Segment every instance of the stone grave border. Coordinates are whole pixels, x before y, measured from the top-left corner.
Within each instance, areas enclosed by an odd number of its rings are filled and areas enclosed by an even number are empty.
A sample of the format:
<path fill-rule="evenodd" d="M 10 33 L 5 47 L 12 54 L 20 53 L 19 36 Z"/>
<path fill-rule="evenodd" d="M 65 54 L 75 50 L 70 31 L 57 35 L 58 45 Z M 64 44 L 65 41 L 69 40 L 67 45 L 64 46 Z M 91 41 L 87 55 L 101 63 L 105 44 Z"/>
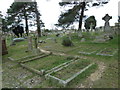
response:
<path fill-rule="evenodd" d="M 41 56 L 40 56 L 30 59 L 23 61 L 19 62 L 20 66 L 21 66 L 26 69 L 37 74 L 42 75 L 44 74 L 42 70 L 40 71 L 31 67 L 25 65 L 24 63 L 25 63 L 36 60 L 42 58 L 46 57 L 52 54 L 50 53 L 48 54 L 44 54 Z"/>
<path fill-rule="evenodd" d="M 28 58 L 35 57 L 43 54 L 45 53 L 39 53 L 41 54 L 37 54 L 26 56 L 21 58 L 15 59 L 11 57 L 8 57 L 8 59 L 12 61 L 16 61 Z"/>
<path fill-rule="evenodd" d="M 56 50 L 46 50 L 52 52 L 54 51 L 57 52 L 67 53 L 77 49 L 82 48 L 80 45 L 79 47 L 77 47 L 73 49 L 64 51 Z M 82 51 L 78 53 L 85 54 L 89 55 L 94 53 L 98 51 L 89 52 L 85 52 Z M 87 48 L 85 49 L 89 49 L 91 48 Z"/>
<path fill-rule="evenodd" d="M 46 50 L 49 51 L 53 52 L 53 51 L 57 52 L 66 53 L 77 49 L 81 47 L 80 45 L 79 47 L 73 48 L 74 49 L 63 51 L 65 50 L 55 50 L 57 49 L 53 50 L 48 50 L 50 49 Z"/>
<path fill-rule="evenodd" d="M 96 54 L 96 55 L 107 56 L 114 56 L 115 54 L 118 50 L 117 48 L 113 53 L 114 54 L 102 54 L 101 52 L 109 48 L 103 48 L 105 49 L 101 50 L 97 53 Z"/>
<path fill-rule="evenodd" d="M 30 70 L 30 71 L 40 75 L 45 75 L 43 74 L 48 73 L 54 71 L 56 69 L 60 68 L 61 67 L 65 67 L 63 66 L 69 64 L 69 63 L 74 61 L 75 59 L 76 61 L 76 58 L 74 59 L 61 64 L 51 69 L 46 71 L 40 70 L 41 71 L 38 70 L 25 65 L 24 63 L 36 60 L 42 58 L 49 56 L 50 55 L 61 56 L 63 55 L 59 55 L 53 54 L 50 52 L 51 53 L 46 53 L 46 55 L 41 56 L 30 59 L 23 61 L 19 62 L 20 66 L 23 66 L 21 67 L 28 69 L 26 70 Z"/>
<path fill-rule="evenodd" d="M 94 53 L 98 51 L 96 49 L 94 52 L 94 50 L 91 52 L 87 52 L 81 51 L 77 52 L 80 54 L 84 54 L 89 55 Z M 91 49 L 89 48 L 91 47 L 87 48 L 85 49 Z"/>
<path fill-rule="evenodd" d="M 59 78 L 52 75 L 50 75 L 54 72 L 60 71 L 61 70 L 65 67 L 66 67 L 71 64 L 72 63 L 69 64 L 55 70 L 50 72 L 51 73 L 49 73 L 44 76 L 48 79 L 51 79 L 57 81 L 59 81 L 57 82 L 65 87 L 65 85 L 66 87 L 68 83 L 69 83 L 79 75 L 82 73 L 95 64 L 96 63 L 92 63 L 87 66 L 78 72 L 76 73 L 71 77 L 66 80 L 63 80 Z M 76 59 L 76 61 L 77 61 L 77 60 Z"/>

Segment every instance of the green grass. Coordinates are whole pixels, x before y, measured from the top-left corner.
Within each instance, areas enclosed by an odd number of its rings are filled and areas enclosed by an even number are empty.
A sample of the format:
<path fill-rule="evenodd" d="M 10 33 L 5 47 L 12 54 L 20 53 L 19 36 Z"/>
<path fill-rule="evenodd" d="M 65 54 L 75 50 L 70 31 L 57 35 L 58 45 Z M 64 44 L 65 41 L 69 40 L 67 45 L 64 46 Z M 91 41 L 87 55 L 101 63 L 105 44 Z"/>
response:
<path fill-rule="evenodd" d="M 71 64 L 67 67 L 66 67 L 59 71 L 51 74 L 52 75 L 59 78 L 63 80 L 65 80 L 69 78 L 74 75 L 74 74 L 78 72 L 90 64 L 90 61 L 88 60 L 78 60 L 78 61 Z"/>
<path fill-rule="evenodd" d="M 24 64 L 35 69 L 39 70 L 44 69 L 44 70 L 48 70 L 52 68 L 65 62 L 68 61 L 65 57 L 61 56 L 50 55 L 52 56 L 48 56 L 34 61 L 31 61 Z"/>
<path fill-rule="evenodd" d="M 65 47 L 62 45 L 62 41 L 63 37 L 57 37 L 54 35 L 50 35 L 46 37 L 40 37 L 39 40 L 44 40 L 47 42 L 45 43 L 39 44 L 39 47 L 44 49 L 56 52 L 64 52 L 72 56 L 73 55 L 79 55 L 79 56 L 84 58 L 84 57 L 89 60 L 93 62 L 104 62 L 107 68 L 104 73 L 102 77 L 103 78 L 101 78 L 93 83 L 93 87 L 96 88 L 102 88 L 107 87 L 114 88 L 118 87 L 118 69 L 116 69 L 108 66 L 110 65 L 117 66 L 118 62 L 118 53 L 111 57 L 107 56 L 103 56 L 95 55 L 95 53 L 90 55 L 78 54 L 78 52 L 84 50 L 82 49 L 86 48 L 84 49 L 89 48 L 91 49 L 85 50 L 87 52 L 91 52 L 95 50 L 98 52 L 101 50 L 103 50 L 105 48 L 112 48 L 112 52 L 114 49 L 118 49 L 118 37 L 117 35 L 111 40 L 106 43 L 93 43 L 94 37 L 95 37 L 102 34 L 102 32 L 98 33 L 93 33 L 95 32 L 90 33 L 86 33 L 84 32 L 83 34 L 86 40 L 85 42 L 80 42 L 81 38 L 77 37 L 77 34 L 71 34 L 71 38 L 74 45 L 75 46 L 69 47 Z M 27 56 L 34 55 L 34 53 L 32 52 L 25 52 L 27 49 L 27 44 L 28 46 L 27 40 L 19 42 L 17 42 L 15 46 L 9 46 L 10 44 L 10 36 L 9 38 L 8 36 L 7 41 L 8 54 L 3 56 L 2 58 L 3 60 L 3 66 L 5 67 L 7 66 L 4 66 L 4 62 L 7 62 L 7 57 L 11 57 L 15 59 L 21 58 Z M 39 60 L 32 61 L 28 63 L 24 63 L 27 65 L 34 68 L 39 70 L 42 69 L 48 70 L 54 67 L 67 61 L 66 57 L 54 56 L 49 56 L 51 57 L 46 57 Z M 94 65 L 84 72 L 74 80 L 70 83 L 69 84 L 67 87 L 76 87 L 86 79 L 92 73 L 96 70 L 97 70 L 97 65 Z M 59 85 L 56 85 L 50 81 L 44 80 L 39 84 L 35 87 L 44 87 L 42 88 L 51 87 L 63 87 Z M 52 40 L 46 40 L 46 38 L 55 38 L 57 39 L 57 43 L 56 43 Z M 19 65 L 15 65 L 17 66 L 12 67 L 12 69 L 15 68 L 19 67 Z M 46 48 L 44 47 L 48 46 L 51 48 Z M 27 78 L 32 78 L 31 76 Z M 10 69 L 11 68 L 7 69 L 10 70 Z M 10 76 L 10 74 L 7 75 Z M 6 69 L 5 70 L 7 73 Z M 93 38 L 90 38 L 91 37 Z"/>
<path fill-rule="evenodd" d="M 70 88 L 75 87 L 81 83 L 89 76 L 93 73 L 95 72 L 95 70 L 99 67 L 97 66 L 99 65 L 95 64 L 93 65 L 89 68 L 79 75 L 68 84 L 68 85 L 66 86 Z"/>
<path fill-rule="evenodd" d="M 119 78 L 118 73 L 118 69 L 112 67 L 108 67 L 106 71 L 106 72 L 103 73 L 103 75 L 99 81 L 95 81 L 93 87 L 94 88 L 99 88 L 97 87 L 104 88 L 111 88 L 115 87 L 118 88 L 118 76 Z M 114 67 L 118 67 L 118 65 L 113 64 L 116 66 Z"/>

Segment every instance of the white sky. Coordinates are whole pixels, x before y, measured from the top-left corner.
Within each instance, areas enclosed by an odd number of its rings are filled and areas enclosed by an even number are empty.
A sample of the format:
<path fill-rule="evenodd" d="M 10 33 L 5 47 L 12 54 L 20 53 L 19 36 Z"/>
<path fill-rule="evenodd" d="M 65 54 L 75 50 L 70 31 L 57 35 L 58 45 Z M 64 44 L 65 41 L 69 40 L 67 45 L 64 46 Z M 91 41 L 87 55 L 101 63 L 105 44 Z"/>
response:
<path fill-rule="evenodd" d="M 50 28 L 48 29 L 54 28 L 54 24 L 56 24 L 59 16 L 60 14 L 60 8 L 58 2 L 62 0 L 47 0 L 49 1 L 45 0 L 35 0 L 38 2 L 38 6 L 41 14 L 42 14 L 41 18 L 42 20 L 45 24 L 45 28 Z M 110 25 L 113 26 L 116 21 L 117 23 L 118 17 L 118 1 L 120 1 L 120 0 L 110 0 L 109 3 L 104 5 L 104 6 L 97 8 L 95 7 L 89 8 L 89 10 L 84 13 L 87 14 L 89 16 L 94 15 L 97 21 L 97 28 L 98 26 L 102 26 L 104 25 L 104 21 L 102 19 L 103 16 L 104 18 L 105 14 L 108 14 L 113 17 L 112 18 L 110 21 Z M 9 7 L 13 2 L 15 0 L 1 0 L 0 3 L 0 12 L 1 10 L 4 16 L 5 14 L 5 13 Z"/>

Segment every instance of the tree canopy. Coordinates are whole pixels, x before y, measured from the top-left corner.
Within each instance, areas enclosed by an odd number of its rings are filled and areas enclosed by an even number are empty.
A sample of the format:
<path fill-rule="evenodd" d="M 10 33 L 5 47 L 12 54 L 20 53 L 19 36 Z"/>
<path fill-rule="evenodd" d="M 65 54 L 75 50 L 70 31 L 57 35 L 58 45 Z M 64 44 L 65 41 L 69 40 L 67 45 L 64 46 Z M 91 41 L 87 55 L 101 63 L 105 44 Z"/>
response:
<path fill-rule="evenodd" d="M 90 7 L 101 6 L 108 3 L 109 0 L 100 0 L 102 1 L 90 2 L 83 2 L 75 1 L 65 2 L 61 2 L 58 4 L 62 7 L 73 7 L 69 9 L 64 12 L 62 12 L 58 20 L 58 24 L 55 25 L 62 27 L 66 27 L 67 28 L 68 27 L 75 22 L 78 22 L 79 23 L 78 30 L 81 30 L 82 26 L 82 21 L 85 16 L 84 13 L 84 11 L 87 11 Z"/>
<path fill-rule="evenodd" d="M 38 24 L 42 24 L 40 23 L 44 24 L 40 18 L 41 14 L 39 12 L 37 8 L 37 2 L 14 2 L 7 11 L 8 15 L 7 19 L 8 21 L 8 25 L 18 25 L 24 18 L 25 22 L 25 26 L 26 24 L 25 29 L 27 36 L 29 31 L 28 25 L 29 26 L 28 20 L 36 21 L 37 22 L 37 26 L 38 34 L 40 33 L 40 26 L 42 26 Z"/>
<path fill-rule="evenodd" d="M 85 29 L 90 29 L 91 24 L 92 24 L 92 28 L 95 29 L 96 25 L 96 20 L 94 16 L 91 16 L 85 20 L 85 24 L 84 25 Z"/>

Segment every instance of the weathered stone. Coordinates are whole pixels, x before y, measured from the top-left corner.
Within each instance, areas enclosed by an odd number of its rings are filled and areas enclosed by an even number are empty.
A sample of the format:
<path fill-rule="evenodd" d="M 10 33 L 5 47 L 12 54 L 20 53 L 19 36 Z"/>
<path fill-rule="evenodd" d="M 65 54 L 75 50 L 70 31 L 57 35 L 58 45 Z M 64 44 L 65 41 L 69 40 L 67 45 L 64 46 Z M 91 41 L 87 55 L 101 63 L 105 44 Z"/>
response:
<path fill-rule="evenodd" d="M 83 38 L 82 37 L 81 42 L 85 42 L 85 38 Z"/>
<path fill-rule="evenodd" d="M 32 37 L 28 37 L 28 51 L 32 51 L 33 49 L 32 41 Z"/>
<path fill-rule="evenodd" d="M 110 16 L 107 14 L 102 18 L 105 22 L 104 29 L 105 33 L 111 34 L 112 32 L 111 28 L 109 24 L 109 20 L 112 19 L 112 16 Z"/>
<path fill-rule="evenodd" d="M 2 55 L 4 55 L 8 54 L 6 43 L 5 39 L 3 37 L 2 44 Z"/>
<path fill-rule="evenodd" d="M 14 37 L 13 42 L 17 42 L 24 41 L 26 39 L 22 38 L 15 38 Z"/>

